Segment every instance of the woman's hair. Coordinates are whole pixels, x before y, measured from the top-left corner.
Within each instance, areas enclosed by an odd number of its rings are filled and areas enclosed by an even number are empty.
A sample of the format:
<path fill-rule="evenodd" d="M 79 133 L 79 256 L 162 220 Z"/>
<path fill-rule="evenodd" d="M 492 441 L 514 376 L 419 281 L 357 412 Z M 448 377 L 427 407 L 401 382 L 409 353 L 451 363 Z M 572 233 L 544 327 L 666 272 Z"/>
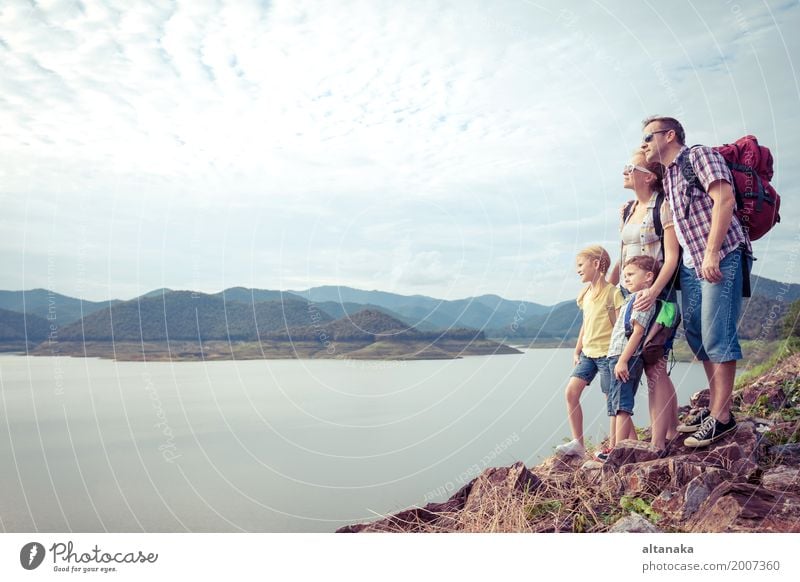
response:
<path fill-rule="evenodd" d="M 601 245 L 594 245 L 582 249 L 577 255 L 577 257 L 592 260 L 598 260 L 599 262 L 598 270 L 603 274 L 607 273 L 611 263 L 610 255 Z"/>
<path fill-rule="evenodd" d="M 659 192 L 663 192 L 663 182 L 664 168 L 661 163 L 655 161 L 647 162 L 644 153 L 641 149 L 638 149 L 633 152 L 633 158 L 641 158 L 641 163 L 637 164 L 646 168 L 655 175 L 655 179 L 651 186 L 652 191 Z"/>
<path fill-rule="evenodd" d="M 653 273 L 654 280 L 657 278 L 661 268 L 660 262 L 656 259 L 650 256 L 644 255 L 638 255 L 627 259 L 624 264 L 624 268 L 630 265 L 634 265 L 644 271 Z"/>

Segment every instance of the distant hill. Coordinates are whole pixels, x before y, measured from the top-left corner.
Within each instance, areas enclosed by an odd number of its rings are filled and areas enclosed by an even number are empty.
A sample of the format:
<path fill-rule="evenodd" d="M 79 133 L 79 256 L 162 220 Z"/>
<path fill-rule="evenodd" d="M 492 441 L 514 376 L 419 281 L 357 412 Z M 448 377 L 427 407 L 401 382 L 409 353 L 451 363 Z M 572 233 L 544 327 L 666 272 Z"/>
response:
<path fill-rule="evenodd" d="M 4 309 L 0 309 L 0 342 L 12 342 L 23 345 L 26 340 L 30 344 L 35 344 L 43 341 L 48 337 L 50 323 L 46 320 L 35 315 L 28 314 L 28 315 Z"/>
<path fill-rule="evenodd" d="M 163 294 L 126 301 L 96 312 L 73 324 L 59 330 L 59 341 L 112 341 L 150 341 L 181 340 L 208 340 L 225 339 L 247 341 L 256 341 L 260 335 L 285 328 L 307 325 L 314 321 L 326 323 L 333 319 L 327 314 L 316 308 L 309 310 L 309 304 L 299 298 L 285 301 L 265 301 L 254 305 L 233 301 L 226 303 L 220 294 L 210 295 L 185 291 L 174 291 Z"/>
<path fill-rule="evenodd" d="M 43 289 L 34 289 L 25 291 L 0 291 L 0 308 L 21 313 L 26 313 L 34 315 L 46 320 L 54 321 L 58 326 L 62 327 L 80 319 L 84 316 L 119 302 L 118 300 L 97 302 L 82 300 Z"/>
<path fill-rule="evenodd" d="M 235 301 L 248 304 L 260 303 L 268 301 L 304 300 L 303 298 L 291 292 L 260 289 L 254 289 L 242 287 L 233 287 L 224 290 L 218 293 L 212 294 L 212 296 L 223 298 L 227 302 Z"/>
<path fill-rule="evenodd" d="M 321 286 L 302 291 L 291 291 L 310 301 L 321 303 L 328 302 L 367 305 L 389 310 L 407 323 L 419 329 L 441 329 L 456 328 L 497 329 L 512 324 L 517 313 L 524 312 L 529 316 L 547 312 L 549 308 L 532 302 L 505 299 L 496 295 L 487 295 L 457 300 L 445 300 L 419 295 L 408 296 L 380 291 L 366 291 L 343 286 Z"/>
<path fill-rule="evenodd" d="M 783 283 L 762 277 L 751 275 L 751 287 L 752 295 L 758 295 L 763 297 L 768 301 L 778 301 L 788 303 L 793 302 L 800 298 L 800 284 Z"/>
<path fill-rule="evenodd" d="M 452 329 L 441 331 L 418 331 L 401 321 L 375 309 L 365 309 L 356 313 L 326 324 L 297 327 L 270 334 L 268 338 L 277 340 L 308 341 L 327 339 L 335 341 L 360 342 L 395 341 L 447 339 L 458 340 L 484 340 L 484 333 L 473 329 Z"/>

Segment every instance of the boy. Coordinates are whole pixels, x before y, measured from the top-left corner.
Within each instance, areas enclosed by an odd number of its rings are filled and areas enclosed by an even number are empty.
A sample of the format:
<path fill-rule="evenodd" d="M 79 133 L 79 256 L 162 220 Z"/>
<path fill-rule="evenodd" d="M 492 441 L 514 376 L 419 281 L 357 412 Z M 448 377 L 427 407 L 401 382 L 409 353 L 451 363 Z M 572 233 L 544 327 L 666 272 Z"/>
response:
<path fill-rule="evenodd" d="M 641 351 L 645 332 L 657 309 L 656 303 L 643 312 L 633 308 L 637 292 L 649 288 L 658 275 L 660 268 L 659 261 L 649 256 L 634 256 L 625 261 L 623 269 L 624 283 L 630 294 L 621 309 L 612 332 L 608 355 L 608 366 L 612 373 L 612 379 L 607 402 L 609 416 L 615 416 L 615 434 L 610 436 L 612 445 L 628 438 L 634 429 L 632 419 L 635 395 L 643 372 L 644 363 L 641 357 Z M 606 461 L 608 454 L 599 454 L 598 459 Z M 626 330 L 626 318 L 629 322 L 629 326 Z"/>

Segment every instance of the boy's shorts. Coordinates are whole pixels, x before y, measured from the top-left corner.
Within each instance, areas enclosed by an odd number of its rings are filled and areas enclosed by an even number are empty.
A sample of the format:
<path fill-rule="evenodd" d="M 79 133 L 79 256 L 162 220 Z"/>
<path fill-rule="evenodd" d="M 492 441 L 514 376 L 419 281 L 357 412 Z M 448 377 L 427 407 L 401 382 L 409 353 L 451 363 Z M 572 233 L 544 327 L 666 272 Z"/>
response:
<path fill-rule="evenodd" d="M 611 380 L 610 372 L 608 366 L 608 358 L 604 356 L 595 358 L 590 357 L 581 352 L 579 356 L 580 360 L 571 374 L 571 377 L 575 377 L 583 380 L 590 384 L 599 372 L 600 376 L 601 390 L 603 394 L 608 394 Z"/>
<path fill-rule="evenodd" d="M 608 416 L 616 416 L 619 412 L 623 412 L 633 415 L 634 403 L 635 396 L 640 382 L 644 367 L 643 359 L 639 356 L 635 356 L 628 362 L 629 380 L 624 382 L 616 378 L 614 374 L 614 370 L 619 360 L 619 356 L 611 356 L 607 358 L 607 364 L 610 376 L 610 387 L 607 400 L 607 410 Z"/>

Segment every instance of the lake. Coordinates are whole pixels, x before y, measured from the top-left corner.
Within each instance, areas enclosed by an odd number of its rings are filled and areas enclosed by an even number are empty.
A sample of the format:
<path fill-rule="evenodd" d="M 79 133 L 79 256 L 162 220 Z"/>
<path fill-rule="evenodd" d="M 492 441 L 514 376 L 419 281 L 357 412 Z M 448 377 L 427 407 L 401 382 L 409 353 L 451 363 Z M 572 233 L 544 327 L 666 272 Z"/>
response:
<path fill-rule="evenodd" d="M 487 466 L 504 466 L 521 459 L 530 466 L 539 462 L 568 436 L 563 392 L 571 367 L 571 349 L 537 349 L 514 355 L 470 357 L 458 360 L 416 361 L 272 360 L 157 363 L 119 362 L 89 358 L 0 356 L 0 527 L 4 531 L 146 532 L 209 531 L 328 532 L 348 523 L 365 521 L 415 505 L 445 499 Z M 608 429 L 604 401 L 597 381 L 584 392 L 583 405 L 588 436 L 598 443 Z M 701 364 L 677 364 L 672 373 L 681 405 L 706 384 Z M 647 391 L 642 385 L 636 405 L 636 426 L 647 426 Z"/>

